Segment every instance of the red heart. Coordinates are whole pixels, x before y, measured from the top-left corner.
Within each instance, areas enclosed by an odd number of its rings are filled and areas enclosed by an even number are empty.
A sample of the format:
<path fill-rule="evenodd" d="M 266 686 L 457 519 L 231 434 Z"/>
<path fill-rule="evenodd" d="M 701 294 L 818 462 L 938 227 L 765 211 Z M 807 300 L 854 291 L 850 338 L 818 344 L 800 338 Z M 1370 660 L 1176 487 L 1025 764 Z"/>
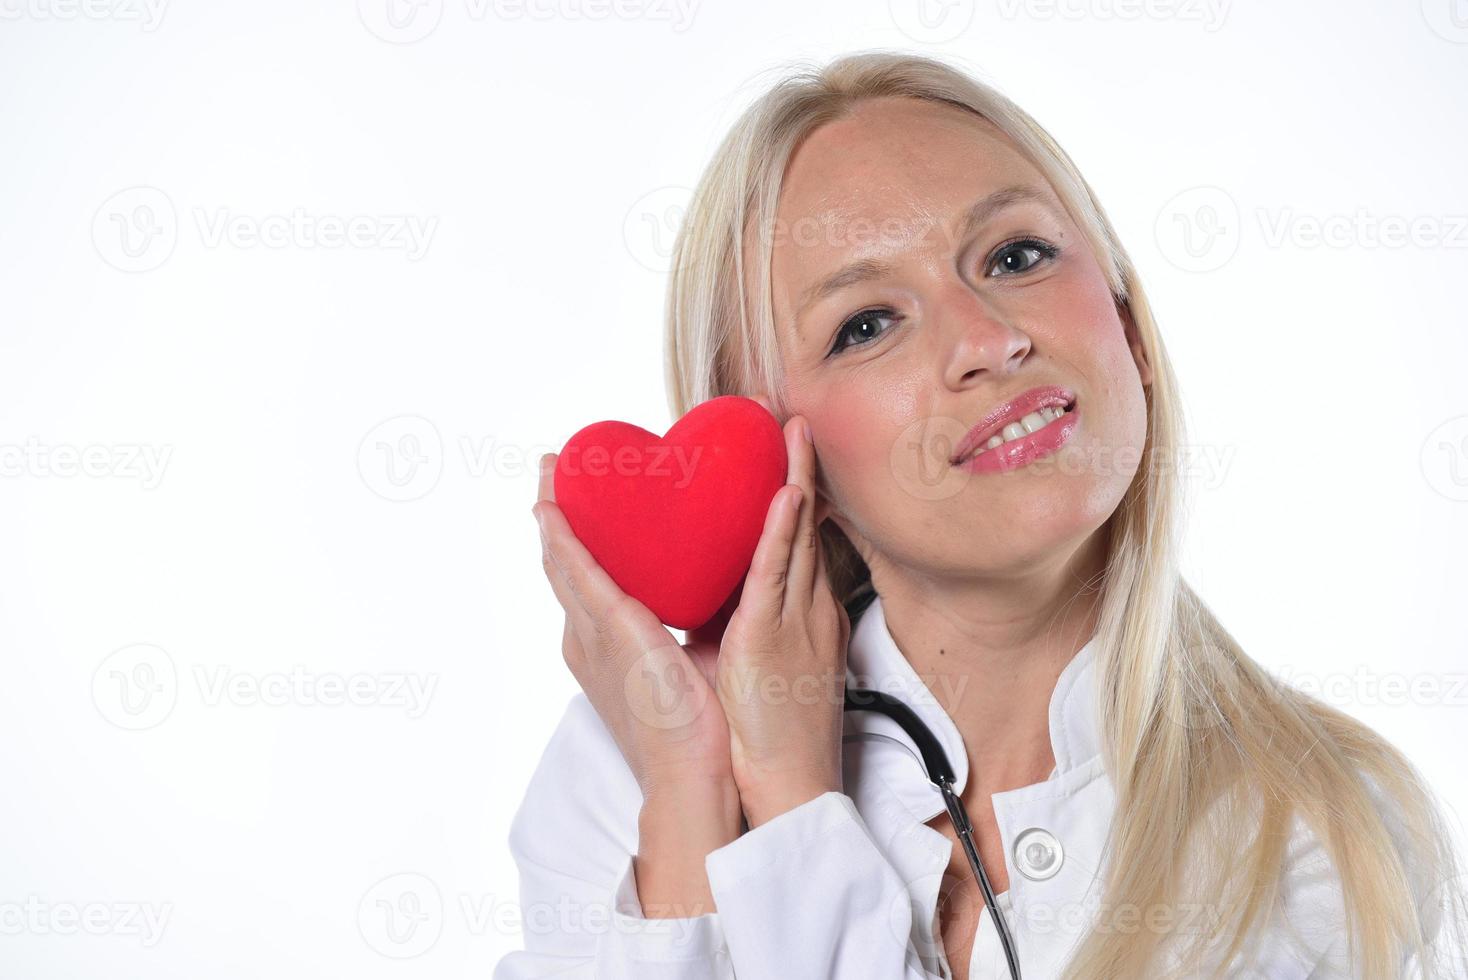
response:
<path fill-rule="evenodd" d="M 782 427 L 769 411 L 752 399 L 731 395 L 712 398 L 689 411 L 661 437 L 629 423 L 607 420 L 587 425 L 571 437 L 559 455 L 553 479 L 556 501 L 578 538 L 624 592 L 643 603 L 667 626 L 688 631 L 704 625 L 717 614 L 748 572 L 772 498 L 786 482 L 787 460 Z"/>

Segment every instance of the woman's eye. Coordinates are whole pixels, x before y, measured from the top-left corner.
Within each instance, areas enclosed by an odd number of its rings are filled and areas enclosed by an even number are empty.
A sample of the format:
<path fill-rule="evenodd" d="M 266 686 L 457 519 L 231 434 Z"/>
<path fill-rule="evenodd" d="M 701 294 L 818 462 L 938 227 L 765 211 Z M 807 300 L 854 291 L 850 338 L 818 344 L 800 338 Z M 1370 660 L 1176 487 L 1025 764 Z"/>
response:
<path fill-rule="evenodd" d="M 1060 253 L 1057 247 L 1037 239 L 1022 239 L 1003 245 L 994 255 L 988 276 L 1013 276 L 1028 272 L 1043 262 L 1052 260 Z M 898 322 L 902 318 L 888 308 L 874 308 L 860 311 L 844 321 L 838 330 L 830 354 L 833 355 L 851 346 L 858 346 L 880 337 L 886 330 L 876 325 L 882 321 Z"/>
<path fill-rule="evenodd" d="M 1026 239 L 1007 244 L 997 251 L 988 276 L 1016 275 L 1029 271 L 1040 263 L 1054 258 L 1058 253 L 1058 248 L 1045 242 L 1035 239 Z"/>
<path fill-rule="evenodd" d="M 883 308 L 859 311 L 845 321 L 838 330 L 833 348 L 830 353 L 834 354 L 850 346 L 864 344 L 886 332 L 872 325 L 866 331 L 861 328 L 883 320 L 895 321 L 899 319 L 893 311 Z M 855 339 L 851 342 L 847 341 L 848 336 Z"/>

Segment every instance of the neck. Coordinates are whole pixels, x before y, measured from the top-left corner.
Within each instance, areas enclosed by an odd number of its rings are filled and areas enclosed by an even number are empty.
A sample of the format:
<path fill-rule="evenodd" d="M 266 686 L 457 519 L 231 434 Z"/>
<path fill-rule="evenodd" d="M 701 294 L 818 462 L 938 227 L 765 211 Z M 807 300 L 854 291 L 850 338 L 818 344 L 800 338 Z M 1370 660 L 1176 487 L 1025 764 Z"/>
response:
<path fill-rule="evenodd" d="M 888 628 L 901 652 L 955 722 L 967 746 L 970 776 L 963 795 L 987 799 L 987 795 L 1045 780 L 1055 765 L 1049 732 L 1049 702 L 1060 674 L 1095 631 L 1100 609 L 1099 580 L 1105 564 L 1107 527 L 1101 528 L 1073 552 L 1014 576 L 956 581 L 909 574 L 872 574 Z"/>

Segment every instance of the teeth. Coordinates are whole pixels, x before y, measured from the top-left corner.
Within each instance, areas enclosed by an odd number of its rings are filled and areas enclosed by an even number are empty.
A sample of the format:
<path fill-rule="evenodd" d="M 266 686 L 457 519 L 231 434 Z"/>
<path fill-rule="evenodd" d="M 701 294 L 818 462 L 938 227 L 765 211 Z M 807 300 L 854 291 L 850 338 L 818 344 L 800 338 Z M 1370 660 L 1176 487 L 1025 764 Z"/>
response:
<path fill-rule="evenodd" d="M 1004 426 L 1000 433 L 993 436 L 978 450 L 970 456 L 970 458 L 1013 440 L 1021 438 L 1062 417 L 1068 411 L 1062 406 L 1048 407 L 1029 413 L 1019 420 Z"/>

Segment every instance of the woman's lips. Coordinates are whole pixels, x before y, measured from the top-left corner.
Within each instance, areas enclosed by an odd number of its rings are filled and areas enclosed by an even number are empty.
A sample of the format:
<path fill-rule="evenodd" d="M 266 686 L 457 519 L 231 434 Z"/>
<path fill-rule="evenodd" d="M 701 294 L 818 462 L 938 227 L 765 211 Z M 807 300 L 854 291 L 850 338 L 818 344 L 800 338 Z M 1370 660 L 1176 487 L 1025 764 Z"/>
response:
<path fill-rule="evenodd" d="M 1018 422 L 1027 415 L 1045 408 L 1063 408 L 1071 406 L 1075 401 L 1074 393 L 1067 388 L 1055 384 L 1030 388 L 994 408 L 975 424 L 959 441 L 950 462 L 957 465 L 967 457 L 982 450 L 992 437 L 1002 432 L 1008 424 Z"/>
<path fill-rule="evenodd" d="M 980 449 L 956 465 L 960 469 L 976 474 L 1000 472 L 1019 468 L 1055 452 L 1069 440 L 1078 423 L 1078 406 L 1073 402 L 1064 414 L 1034 431 L 988 450 Z"/>

